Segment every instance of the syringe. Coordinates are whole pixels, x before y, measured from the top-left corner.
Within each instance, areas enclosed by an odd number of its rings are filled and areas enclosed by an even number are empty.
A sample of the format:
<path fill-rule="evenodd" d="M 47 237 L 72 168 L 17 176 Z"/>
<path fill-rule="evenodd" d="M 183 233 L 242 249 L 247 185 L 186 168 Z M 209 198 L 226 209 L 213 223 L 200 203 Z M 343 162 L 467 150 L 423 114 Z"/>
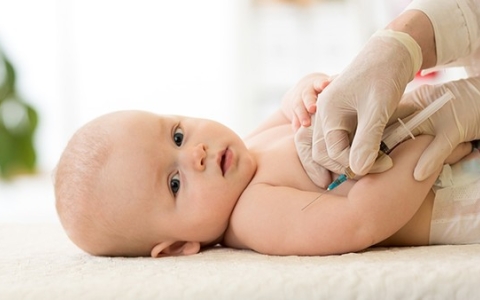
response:
<path fill-rule="evenodd" d="M 393 148 L 409 136 L 415 139 L 414 135 L 412 134 L 412 130 L 414 129 L 422 123 L 442 107 L 445 103 L 454 98 L 454 96 L 451 91 L 447 89 L 447 92 L 439 98 L 434 101 L 405 123 L 400 118 L 398 120 L 401 126 L 397 126 L 394 130 L 386 130 L 383 135 L 377 160 L 382 155 L 389 154 Z M 327 188 L 327 191 L 334 189 L 344 182 L 355 177 L 357 175 L 347 166 L 344 174 L 339 175 Z"/>

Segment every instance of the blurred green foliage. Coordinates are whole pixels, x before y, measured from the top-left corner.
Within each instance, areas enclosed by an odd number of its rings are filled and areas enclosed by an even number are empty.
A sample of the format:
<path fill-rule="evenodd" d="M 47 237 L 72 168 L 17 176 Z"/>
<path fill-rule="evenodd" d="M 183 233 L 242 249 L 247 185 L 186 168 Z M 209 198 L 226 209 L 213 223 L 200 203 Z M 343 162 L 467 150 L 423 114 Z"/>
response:
<path fill-rule="evenodd" d="M 38 121 L 38 117 L 37 113 L 32 106 L 28 105 L 17 93 L 15 87 L 15 72 L 13 67 L 7 58 L 0 52 L 0 179 L 9 179 L 16 175 L 35 172 L 36 162 L 36 153 L 33 140 L 34 134 Z"/>

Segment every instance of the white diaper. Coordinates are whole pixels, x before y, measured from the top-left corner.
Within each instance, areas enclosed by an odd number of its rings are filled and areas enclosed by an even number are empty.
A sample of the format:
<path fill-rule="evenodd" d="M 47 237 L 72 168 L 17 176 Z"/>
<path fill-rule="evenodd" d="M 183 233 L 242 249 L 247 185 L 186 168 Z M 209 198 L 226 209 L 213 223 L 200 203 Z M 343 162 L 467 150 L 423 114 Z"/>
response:
<path fill-rule="evenodd" d="M 434 207 L 433 205 L 430 233 L 430 244 L 467 244 L 480 243 L 480 153 L 475 151 L 458 163 L 450 167 L 446 165 L 434 188 L 435 194 Z"/>

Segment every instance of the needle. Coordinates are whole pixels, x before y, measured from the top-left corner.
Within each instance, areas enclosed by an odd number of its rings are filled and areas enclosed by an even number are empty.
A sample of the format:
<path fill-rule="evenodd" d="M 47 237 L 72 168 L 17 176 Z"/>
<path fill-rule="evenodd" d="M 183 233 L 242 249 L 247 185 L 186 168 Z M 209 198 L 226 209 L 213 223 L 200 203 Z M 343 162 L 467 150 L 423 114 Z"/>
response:
<path fill-rule="evenodd" d="M 317 200 L 323 195 L 327 192 L 325 191 L 323 192 L 318 196 L 314 199 L 301 209 L 303 211 L 305 209 Z"/>

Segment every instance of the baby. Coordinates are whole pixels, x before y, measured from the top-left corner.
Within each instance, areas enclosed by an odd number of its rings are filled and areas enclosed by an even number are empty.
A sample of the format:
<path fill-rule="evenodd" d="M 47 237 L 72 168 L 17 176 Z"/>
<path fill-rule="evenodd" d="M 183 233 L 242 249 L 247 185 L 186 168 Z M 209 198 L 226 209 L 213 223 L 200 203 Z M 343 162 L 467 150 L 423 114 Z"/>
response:
<path fill-rule="evenodd" d="M 188 255 L 198 253 L 202 248 L 218 244 L 239 249 L 251 249 L 260 253 L 276 255 L 327 255 L 359 251 L 375 245 L 385 246 L 426 245 L 430 244 L 430 228 L 434 195 L 432 187 L 441 170 L 421 183 L 415 181 L 412 175 L 417 160 L 432 138 L 426 135 L 402 143 L 389 153 L 395 165 L 386 172 L 367 175 L 357 180 L 350 180 L 334 190 L 327 192 L 312 182 L 302 166 L 296 151 L 291 123 L 291 99 L 286 97 L 280 108 L 250 135 L 243 140 L 228 128 L 214 121 L 180 116 L 160 115 L 142 111 L 120 111 L 101 116 L 79 129 L 69 142 L 59 161 L 55 176 L 56 207 L 61 222 L 71 240 L 84 251 L 94 255 L 117 256 L 151 256 Z M 469 142 L 457 147 L 446 163 L 456 162 L 473 150 Z M 324 173 L 329 178 L 335 178 L 337 174 Z M 311 205 L 302 209 L 314 199 L 318 199 Z"/>

